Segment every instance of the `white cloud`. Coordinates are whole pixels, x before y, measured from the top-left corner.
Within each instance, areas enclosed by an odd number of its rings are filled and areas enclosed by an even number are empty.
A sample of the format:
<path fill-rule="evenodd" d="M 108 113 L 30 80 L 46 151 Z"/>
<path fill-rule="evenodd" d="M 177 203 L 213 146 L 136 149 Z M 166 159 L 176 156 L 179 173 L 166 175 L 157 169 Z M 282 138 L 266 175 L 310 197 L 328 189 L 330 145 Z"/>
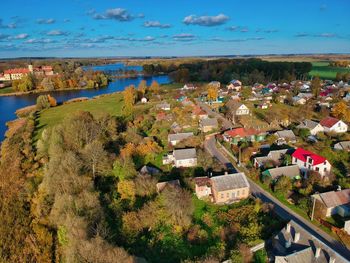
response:
<path fill-rule="evenodd" d="M 221 25 L 225 23 L 229 20 L 229 17 L 223 14 L 219 14 L 216 16 L 202 16 L 190 15 L 184 18 L 183 23 L 185 23 L 187 25 L 191 25 L 208 26 L 208 27 L 212 26 L 216 26 Z"/>
<path fill-rule="evenodd" d="M 146 21 L 143 26 L 145 27 L 149 27 L 164 28 L 169 28 L 172 26 L 169 24 L 162 24 L 158 21 Z"/>

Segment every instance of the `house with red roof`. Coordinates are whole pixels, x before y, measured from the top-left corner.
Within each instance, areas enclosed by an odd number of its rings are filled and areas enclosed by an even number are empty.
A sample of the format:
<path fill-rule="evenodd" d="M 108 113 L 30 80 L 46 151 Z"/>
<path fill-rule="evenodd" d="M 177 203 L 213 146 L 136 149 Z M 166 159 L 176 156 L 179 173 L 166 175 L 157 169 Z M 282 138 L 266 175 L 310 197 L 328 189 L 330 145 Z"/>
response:
<path fill-rule="evenodd" d="M 333 117 L 326 117 L 320 121 L 320 125 L 323 127 L 325 132 L 346 133 L 348 129 L 348 125 L 343 122 L 343 121 Z"/>
<path fill-rule="evenodd" d="M 194 119 L 198 118 L 200 120 L 208 118 L 208 116 L 207 112 L 206 112 L 199 106 L 195 105 L 193 108 L 192 113 L 192 118 Z"/>
<path fill-rule="evenodd" d="M 294 164 L 298 165 L 301 171 L 301 174 L 305 177 L 306 177 L 309 171 L 315 171 L 319 173 L 322 177 L 327 175 L 330 173 L 331 169 L 331 165 L 326 158 L 323 157 L 314 153 L 301 148 L 297 148 L 292 155 L 292 164 Z"/>
<path fill-rule="evenodd" d="M 235 128 L 224 132 L 223 137 L 224 140 L 233 144 L 237 144 L 241 141 L 254 142 L 254 141 L 261 142 L 259 141 L 264 141 L 266 137 L 266 133 L 252 128 L 245 128 L 241 127 L 239 128 Z"/>

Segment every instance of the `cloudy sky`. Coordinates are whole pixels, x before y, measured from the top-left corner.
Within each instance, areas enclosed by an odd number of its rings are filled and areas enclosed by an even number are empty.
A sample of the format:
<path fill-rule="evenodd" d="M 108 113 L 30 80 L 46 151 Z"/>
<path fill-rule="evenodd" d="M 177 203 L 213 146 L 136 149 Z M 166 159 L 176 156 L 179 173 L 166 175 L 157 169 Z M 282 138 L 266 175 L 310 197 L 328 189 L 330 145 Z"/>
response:
<path fill-rule="evenodd" d="M 350 53 L 350 0 L 310 0 L 306 1 L 292 0 L 178 0 L 171 1 L 157 0 L 53 0 L 46 1 L 31 0 L 4 0 L 1 5 L 0 26 L 0 57 L 42 56 L 172 56 L 217 55 L 266 54 L 307 53 Z"/>

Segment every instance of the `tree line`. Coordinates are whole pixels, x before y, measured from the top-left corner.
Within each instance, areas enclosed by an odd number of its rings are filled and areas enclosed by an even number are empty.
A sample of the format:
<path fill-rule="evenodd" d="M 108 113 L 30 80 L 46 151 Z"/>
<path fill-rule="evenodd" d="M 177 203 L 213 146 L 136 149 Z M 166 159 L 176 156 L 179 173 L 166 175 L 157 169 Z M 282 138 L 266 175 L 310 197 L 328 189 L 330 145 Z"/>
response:
<path fill-rule="evenodd" d="M 296 79 L 306 79 L 312 67 L 312 64 L 308 62 L 270 62 L 259 59 L 218 59 L 216 60 L 200 61 L 192 63 L 181 64 L 177 66 L 174 64 L 147 64 L 142 67 L 145 74 L 152 75 L 156 74 L 167 73 L 173 81 L 182 83 L 190 81 L 198 82 L 205 81 L 205 82 L 217 80 L 223 83 L 227 83 L 233 79 L 239 79 L 246 85 L 251 85 L 255 83 L 265 83 L 273 81 L 285 81 L 289 82 Z"/>

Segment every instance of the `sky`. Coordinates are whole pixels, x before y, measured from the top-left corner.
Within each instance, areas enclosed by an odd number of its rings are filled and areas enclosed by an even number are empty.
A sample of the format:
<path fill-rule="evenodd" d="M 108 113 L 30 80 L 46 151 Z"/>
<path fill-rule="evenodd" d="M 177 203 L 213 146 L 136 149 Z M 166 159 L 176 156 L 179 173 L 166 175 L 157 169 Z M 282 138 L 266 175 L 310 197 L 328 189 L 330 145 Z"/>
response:
<path fill-rule="evenodd" d="M 224 55 L 243 55 L 325 53 L 350 53 L 350 0 L 197 0 L 46 0 L 4 0 L 1 5 L 0 24 L 0 58 L 41 56 L 60 57 L 94 57 L 117 56 L 191 56 Z"/>

